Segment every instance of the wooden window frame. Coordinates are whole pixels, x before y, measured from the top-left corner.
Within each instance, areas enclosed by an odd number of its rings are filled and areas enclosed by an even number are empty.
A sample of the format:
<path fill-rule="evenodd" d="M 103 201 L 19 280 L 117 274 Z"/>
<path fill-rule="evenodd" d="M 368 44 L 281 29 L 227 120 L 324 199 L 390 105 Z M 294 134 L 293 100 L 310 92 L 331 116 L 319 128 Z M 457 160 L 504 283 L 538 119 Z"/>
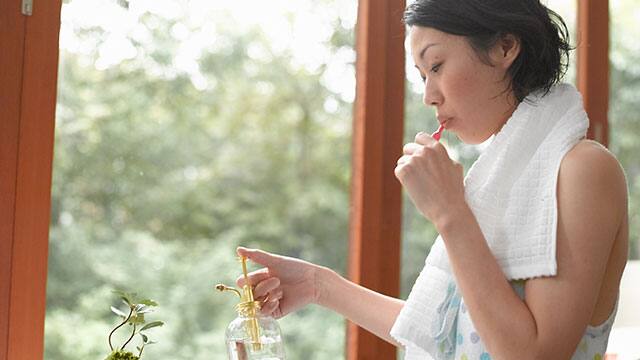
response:
<path fill-rule="evenodd" d="M 21 14 L 21 0 L 0 1 L 0 140 L 0 359 L 34 360 L 43 358 L 47 262 L 58 60 L 61 0 L 35 1 L 32 16 Z M 403 130 L 404 86 L 404 27 L 400 21 L 405 4 L 404 0 L 359 0 L 357 32 L 356 99 L 354 111 L 353 160 L 349 256 L 349 276 L 357 283 L 392 296 L 399 296 L 400 274 L 401 189 L 393 174 L 394 162 L 401 153 Z M 578 52 L 578 87 L 582 94 L 592 125 L 588 136 L 607 145 L 608 75 L 608 0 L 580 0 L 578 4 L 578 25 L 580 33 Z M 394 359 L 396 352 L 392 346 L 350 323 L 347 334 L 346 359 Z"/>
<path fill-rule="evenodd" d="M 401 187 L 394 174 L 397 159 L 402 154 L 405 75 L 405 28 L 401 21 L 405 5 L 405 0 L 359 0 L 356 29 L 356 98 L 354 108 L 353 132 L 349 260 L 349 277 L 353 281 L 378 292 L 397 297 L 400 290 L 401 201 Z M 347 359 L 388 359 L 397 357 L 395 347 L 348 321 L 346 355 Z"/>
<path fill-rule="evenodd" d="M 587 137 L 595 140 L 608 147 L 609 132 L 608 127 L 609 93 L 610 86 L 609 77 L 610 68 L 609 57 L 609 0 L 578 0 L 578 20 L 577 31 L 578 35 L 577 56 L 577 86 L 583 97 L 584 105 L 590 120 L 590 125 Z"/>
<path fill-rule="evenodd" d="M 0 110 L 0 359 L 42 359 L 43 355 L 49 222 L 58 56 L 58 40 L 61 4 L 60 0 L 36 1 L 32 16 L 22 15 L 20 0 L 5 0 L 0 2 Z"/>

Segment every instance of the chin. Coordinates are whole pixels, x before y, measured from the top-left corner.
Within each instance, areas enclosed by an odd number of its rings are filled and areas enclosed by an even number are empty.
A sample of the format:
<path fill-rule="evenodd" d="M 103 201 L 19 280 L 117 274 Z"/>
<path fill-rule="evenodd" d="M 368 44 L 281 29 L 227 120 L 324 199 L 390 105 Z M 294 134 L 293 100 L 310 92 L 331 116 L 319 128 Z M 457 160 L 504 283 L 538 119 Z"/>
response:
<path fill-rule="evenodd" d="M 491 136 L 492 135 L 485 136 L 477 134 L 472 135 L 455 133 L 459 140 L 466 144 L 471 145 L 478 145 L 483 143 L 488 140 Z"/>

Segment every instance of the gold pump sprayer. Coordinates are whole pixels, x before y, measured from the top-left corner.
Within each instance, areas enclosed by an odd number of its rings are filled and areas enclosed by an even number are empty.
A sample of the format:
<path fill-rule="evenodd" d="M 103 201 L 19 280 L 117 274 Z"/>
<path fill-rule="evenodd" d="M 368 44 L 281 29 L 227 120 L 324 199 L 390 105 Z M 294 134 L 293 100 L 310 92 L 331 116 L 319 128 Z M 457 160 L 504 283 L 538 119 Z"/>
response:
<path fill-rule="evenodd" d="M 255 351 L 261 350 L 262 345 L 260 341 L 260 328 L 258 324 L 257 316 L 261 306 L 260 301 L 255 301 L 252 287 L 249 281 L 246 262 L 246 257 L 242 256 L 238 258 L 242 264 L 242 268 L 244 280 L 244 285 L 242 288 L 242 295 L 237 289 L 221 284 L 215 285 L 216 289 L 222 292 L 227 291 L 231 291 L 236 293 L 240 297 L 240 301 L 235 308 L 239 315 L 248 318 L 249 320 L 246 324 L 246 331 L 250 337 L 253 349 Z"/>

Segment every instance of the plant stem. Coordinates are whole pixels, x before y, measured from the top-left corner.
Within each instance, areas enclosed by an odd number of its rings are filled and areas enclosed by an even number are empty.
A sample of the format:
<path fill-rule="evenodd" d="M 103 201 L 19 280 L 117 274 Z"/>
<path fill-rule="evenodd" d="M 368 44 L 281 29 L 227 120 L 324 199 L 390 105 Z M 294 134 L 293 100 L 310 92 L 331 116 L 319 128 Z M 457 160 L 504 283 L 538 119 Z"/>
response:
<path fill-rule="evenodd" d="M 133 331 L 130 337 L 124 344 L 120 349 L 124 351 L 125 346 L 132 340 L 136 332 L 136 324 L 134 324 L 133 327 Z"/>
<path fill-rule="evenodd" d="M 133 312 L 133 307 L 132 309 L 131 307 L 130 312 L 126 319 L 120 324 L 113 329 L 110 333 L 108 339 L 109 345 L 112 352 L 114 350 L 111 340 L 112 336 L 116 330 L 128 322 Z"/>
<path fill-rule="evenodd" d="M 141 358 L 142 353 L 145 346 L 145 344 L 142 344 L 142 345 L 139 352 L 138 357 L 139 358 Z"/>

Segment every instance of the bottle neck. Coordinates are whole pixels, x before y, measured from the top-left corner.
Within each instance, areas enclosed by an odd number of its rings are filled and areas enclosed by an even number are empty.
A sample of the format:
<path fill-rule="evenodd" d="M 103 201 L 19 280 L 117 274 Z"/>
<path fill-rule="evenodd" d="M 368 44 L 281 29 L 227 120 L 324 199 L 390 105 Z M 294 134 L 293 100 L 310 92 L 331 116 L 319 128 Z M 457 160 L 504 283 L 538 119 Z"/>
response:
<path fill-rule="evenodd" d="M 255 313 L 257 314 L 253 317 L 243 312 L 237 312 L 238 318 L 246 319 L 257 318 L 255 319 L 260 319 L 271 318 L 271 316 L 266 316 L 260 313 Z"/>
<path fill-rule="evenodd" d="M 244 301 L 237 304 L 235 308 L 238 314 L 244 317 L 258 317 L 260 313 L 260 303 L 256 301 Z"/>

